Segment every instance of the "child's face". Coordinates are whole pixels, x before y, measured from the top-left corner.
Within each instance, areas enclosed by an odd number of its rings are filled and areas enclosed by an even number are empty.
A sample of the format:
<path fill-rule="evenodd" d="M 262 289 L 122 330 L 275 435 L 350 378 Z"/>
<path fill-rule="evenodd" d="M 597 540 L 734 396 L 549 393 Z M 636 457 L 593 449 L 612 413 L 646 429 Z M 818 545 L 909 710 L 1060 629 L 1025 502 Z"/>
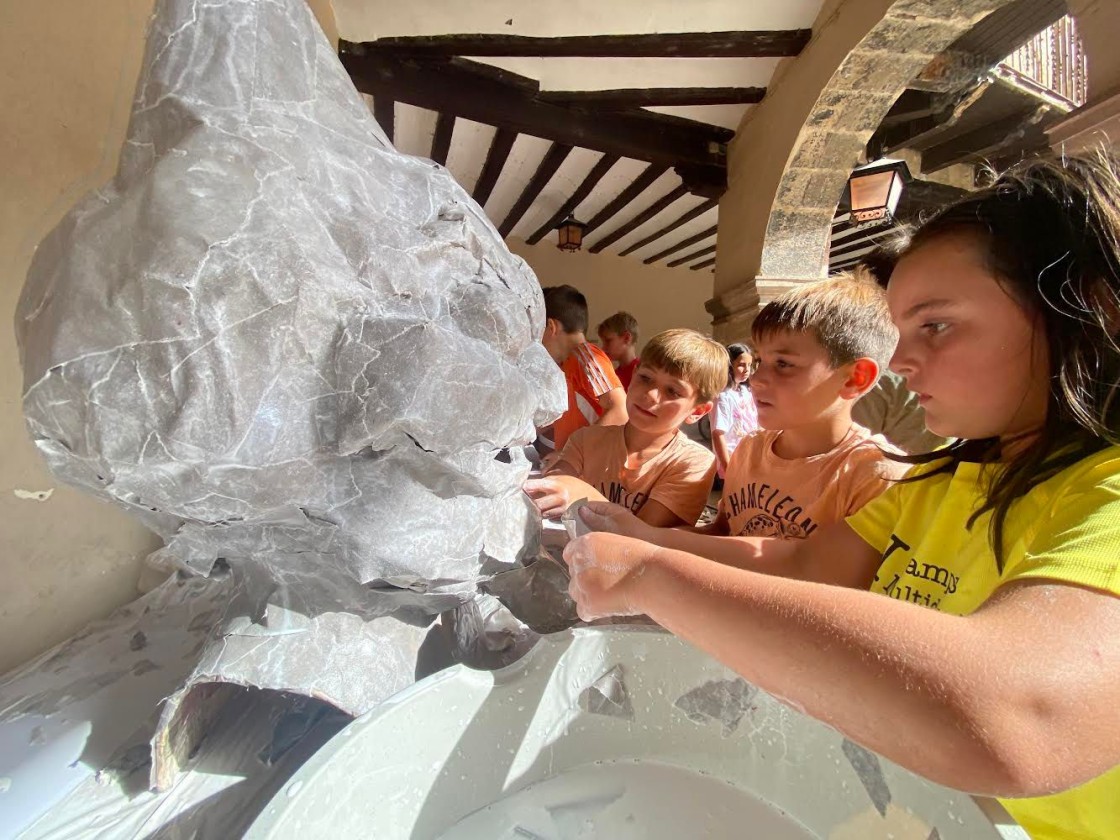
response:
<path fill-rule="evenodd" d="M 627 393 L 627 407 L 630 423 L 642 431 L 654 434 L 672 431 L 687 422 L 696 422 L 711 408 L 711 403 L 697 404 L 696 389 L 690 383 L 659 368 L 640 364 L 636 370 Z"/>
<path fill-rule="evenodd" d="M 732 372 L 734 380 L 737 384 L 743 383 L 749 376 L 753 361 L 751 354 L 745 353 L 738 357 L 732 365 Z"/>
<path fill-rule="evenodd" d="M 613 361 L 617 361 L 621 359 L 631 344 L 631 338 L 629 332 L 621 334 L 609 331 L 600 331 L 599 335 L 601 347 L 606 355 Z"/>
<path fill-rule="evenodd" d="M 1016 302 L 988 269 L 976 241 L 967 235 L 944 236 L 903 257 L 892 274 L 887 296 L 893 319 L 900 329 L 900 340 L 890 365 L 918 395 L 926 413 L 926 426 L 938 435 L 971 439 L 1010 437 L 1037 429 L 1045 419 L 1048 397 L 1048 353 L 1040 324 Z"/>
<path fill-rule="evenodd" d="M 796 428 L 825 418 L 841 404 L 840 394 L 851 372 L 851 365 L 833 368 L 826 350 L 812 334 L 782 330 L 763 337 L 755 336 L 755 345 L 757 365 L 751 377 L 751 390 L 757 407 L 760 426 L 774 430 Z"/>
<path fill-rule="evenodd" d="M 581 333 L 572 334 L 565 332 L 560 322 L 554 319 L 547 319 L 544 334 L 540 340 L 549 354 L 558 365 L 562 365 L 575 349 L 581 341 Z"/>

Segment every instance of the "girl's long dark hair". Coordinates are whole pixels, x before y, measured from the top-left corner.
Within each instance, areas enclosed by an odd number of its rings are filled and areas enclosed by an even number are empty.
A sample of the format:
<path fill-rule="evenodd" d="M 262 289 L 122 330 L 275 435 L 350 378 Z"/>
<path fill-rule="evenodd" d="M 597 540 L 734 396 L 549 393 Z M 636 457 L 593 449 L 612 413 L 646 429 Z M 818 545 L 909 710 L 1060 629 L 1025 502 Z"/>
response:
<path fill-rule="evenodd" d="M 1050 388 L 1046 419 L 1036 438 L 1009 458 L 1001 469 L 991 471 L 984 502 L 968 521 L 969 528 L 987 511 L 992 511 L 990 539 L 999 569 L 1003 569 L 1005 520 L 1013 503 L 1036 486 L 1084 458 L 1120 440 L 1120 254 L 1120 160 L 1101 151 L 1080 156 L 1036 158 L 1011 168 L 986 188 L 941 211 L 919 228 L 899 255 L 899 259 L 945 235 L 965 233 L 976 236 L 993 273 L 1028 313 L 1040 318 L 1050 357 Z M 945 462 L 912 480 L 953 471 L 961 461 L 994 462 L 1000 458 L 1000 440 L 962 440 L 936 452 L 904 459 L 912 463 Z"/>
<path fill-rule="evenodd" d="M 739 385 L 735 382 L 734 369 L 735 362 L 742 356 L 750 353 L 750 348 L 741 343 L 734 343 L 726 346 L 729 355 L 728 380 L 727 388 L 733 388 Z"/>

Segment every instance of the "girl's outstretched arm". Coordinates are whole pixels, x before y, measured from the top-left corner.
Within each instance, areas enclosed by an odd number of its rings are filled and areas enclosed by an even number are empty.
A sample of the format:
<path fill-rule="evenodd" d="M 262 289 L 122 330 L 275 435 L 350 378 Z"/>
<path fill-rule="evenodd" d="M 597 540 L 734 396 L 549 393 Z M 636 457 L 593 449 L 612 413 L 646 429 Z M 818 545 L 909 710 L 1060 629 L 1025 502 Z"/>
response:
<path fill-rule="evenodd" d="M 621 506 L 593 501 L 579 513 L 590 528 L 633 538 L 669 549 L 684 552 L 734 567 L 801 580 L 864 589 L 868 589 L 881 562 L 881 555 L 843 522 L 820 527 L 808 539 L 783 539 L 772 537 L 732 537 L 727 535 L 727 517 L 722 507 L 713 528 L 676 528 L 654 527 L 643 521 Z"/>
<path fill-rule="evenodd" d="M 571 590 L 583 619 L 644 613 L 675 634 L 705 650 L 753 682 L 899 764 L 937 782 L 973 793 L 1011 797 L 1037 796 L 1072 787 L 1120 764 L 1120 643 L 1120 598 L 1083 587 L 1039 581 L 1009 583 L 973 615 L 960 618 L 870 592 L 758 574 L 614 534 L 594 533 L 570 543 L 564 555 L 572 571 Z"/>

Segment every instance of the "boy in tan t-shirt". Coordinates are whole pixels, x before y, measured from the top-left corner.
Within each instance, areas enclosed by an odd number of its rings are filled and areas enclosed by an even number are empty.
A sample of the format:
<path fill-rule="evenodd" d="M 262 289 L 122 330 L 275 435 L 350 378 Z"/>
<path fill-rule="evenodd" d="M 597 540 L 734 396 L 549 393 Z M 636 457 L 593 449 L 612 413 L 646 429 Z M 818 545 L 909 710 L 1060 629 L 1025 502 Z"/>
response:
<path fill-rule="evenodd" d="M 628 422 L 623 426 L 592 426 L 574 431 L 555 465 L 541 478 L 526 482 L 525 489 L 545 516 L 557 516 L 575 499 L 607 500 L 622 505 L 646 523 L 657 526 L 693 525 L 705 506 L 716 471 L 712 453 L 679 432 L 684 423 L 695 423 L 710 410 L 713 398 L 726 383 L 729 358 L 724 346 L 692 330 L 676 329 L 656 335 L 644 348 L 627 395 Z"/>
<path fill-rule="evenodd" d="M 908 465 L 892 460 L 883 450 L 890 446 L 851 420 L 854 402 L 872 388 L 892 354 L 898 338 L 882 290 L 872 282 L 845 275 L 794 289 L 766 305 L 751 325 L 756 365 L 750 381 L 762 431 L 743 439 L 731 457 L 716 521 L 700 529 L 651 529 L 630 519 L 622 510 L 591 518 L 589 524 L 733 565 L 750 555 L 730 537 L 795 539 L 806 537 L 821 525 L 836 523 L 857 511 L 905 473 Z"/>

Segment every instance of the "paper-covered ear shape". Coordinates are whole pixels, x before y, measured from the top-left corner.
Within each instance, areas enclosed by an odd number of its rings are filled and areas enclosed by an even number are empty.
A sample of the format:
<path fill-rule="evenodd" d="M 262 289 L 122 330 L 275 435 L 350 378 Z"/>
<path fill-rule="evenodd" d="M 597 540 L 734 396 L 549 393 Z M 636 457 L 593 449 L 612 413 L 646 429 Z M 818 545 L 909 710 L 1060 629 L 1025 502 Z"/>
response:
<path fill-rule="evenodd" d="M 499 452 L 532 441 L 535 423 L 550 422 L 566 408 L 563 378 L 539 342 L 545 315 L 539 285 L 523 261 L 511 254 L 483 213 L 443 167 L 393 150 L 302 1 L 163 0 L 153 21 L 127 139 L 115 181 L 82 200 L 38 248 L 16 317 L 25 376 L 24 407 L 31 433 L 58 477 L 126 508 L 169 541 L 164 556 L 205 575 L 219 556 L 230 564 L 284 554 L 285 582 L 302 572 L 316 578 L 326 567 L 356 581 L 465 581 L 477 576 L 482 558 L 516 559 L 535 523 L 518 489 L 528 468 L 523 459 L 496 460 Z"/>

